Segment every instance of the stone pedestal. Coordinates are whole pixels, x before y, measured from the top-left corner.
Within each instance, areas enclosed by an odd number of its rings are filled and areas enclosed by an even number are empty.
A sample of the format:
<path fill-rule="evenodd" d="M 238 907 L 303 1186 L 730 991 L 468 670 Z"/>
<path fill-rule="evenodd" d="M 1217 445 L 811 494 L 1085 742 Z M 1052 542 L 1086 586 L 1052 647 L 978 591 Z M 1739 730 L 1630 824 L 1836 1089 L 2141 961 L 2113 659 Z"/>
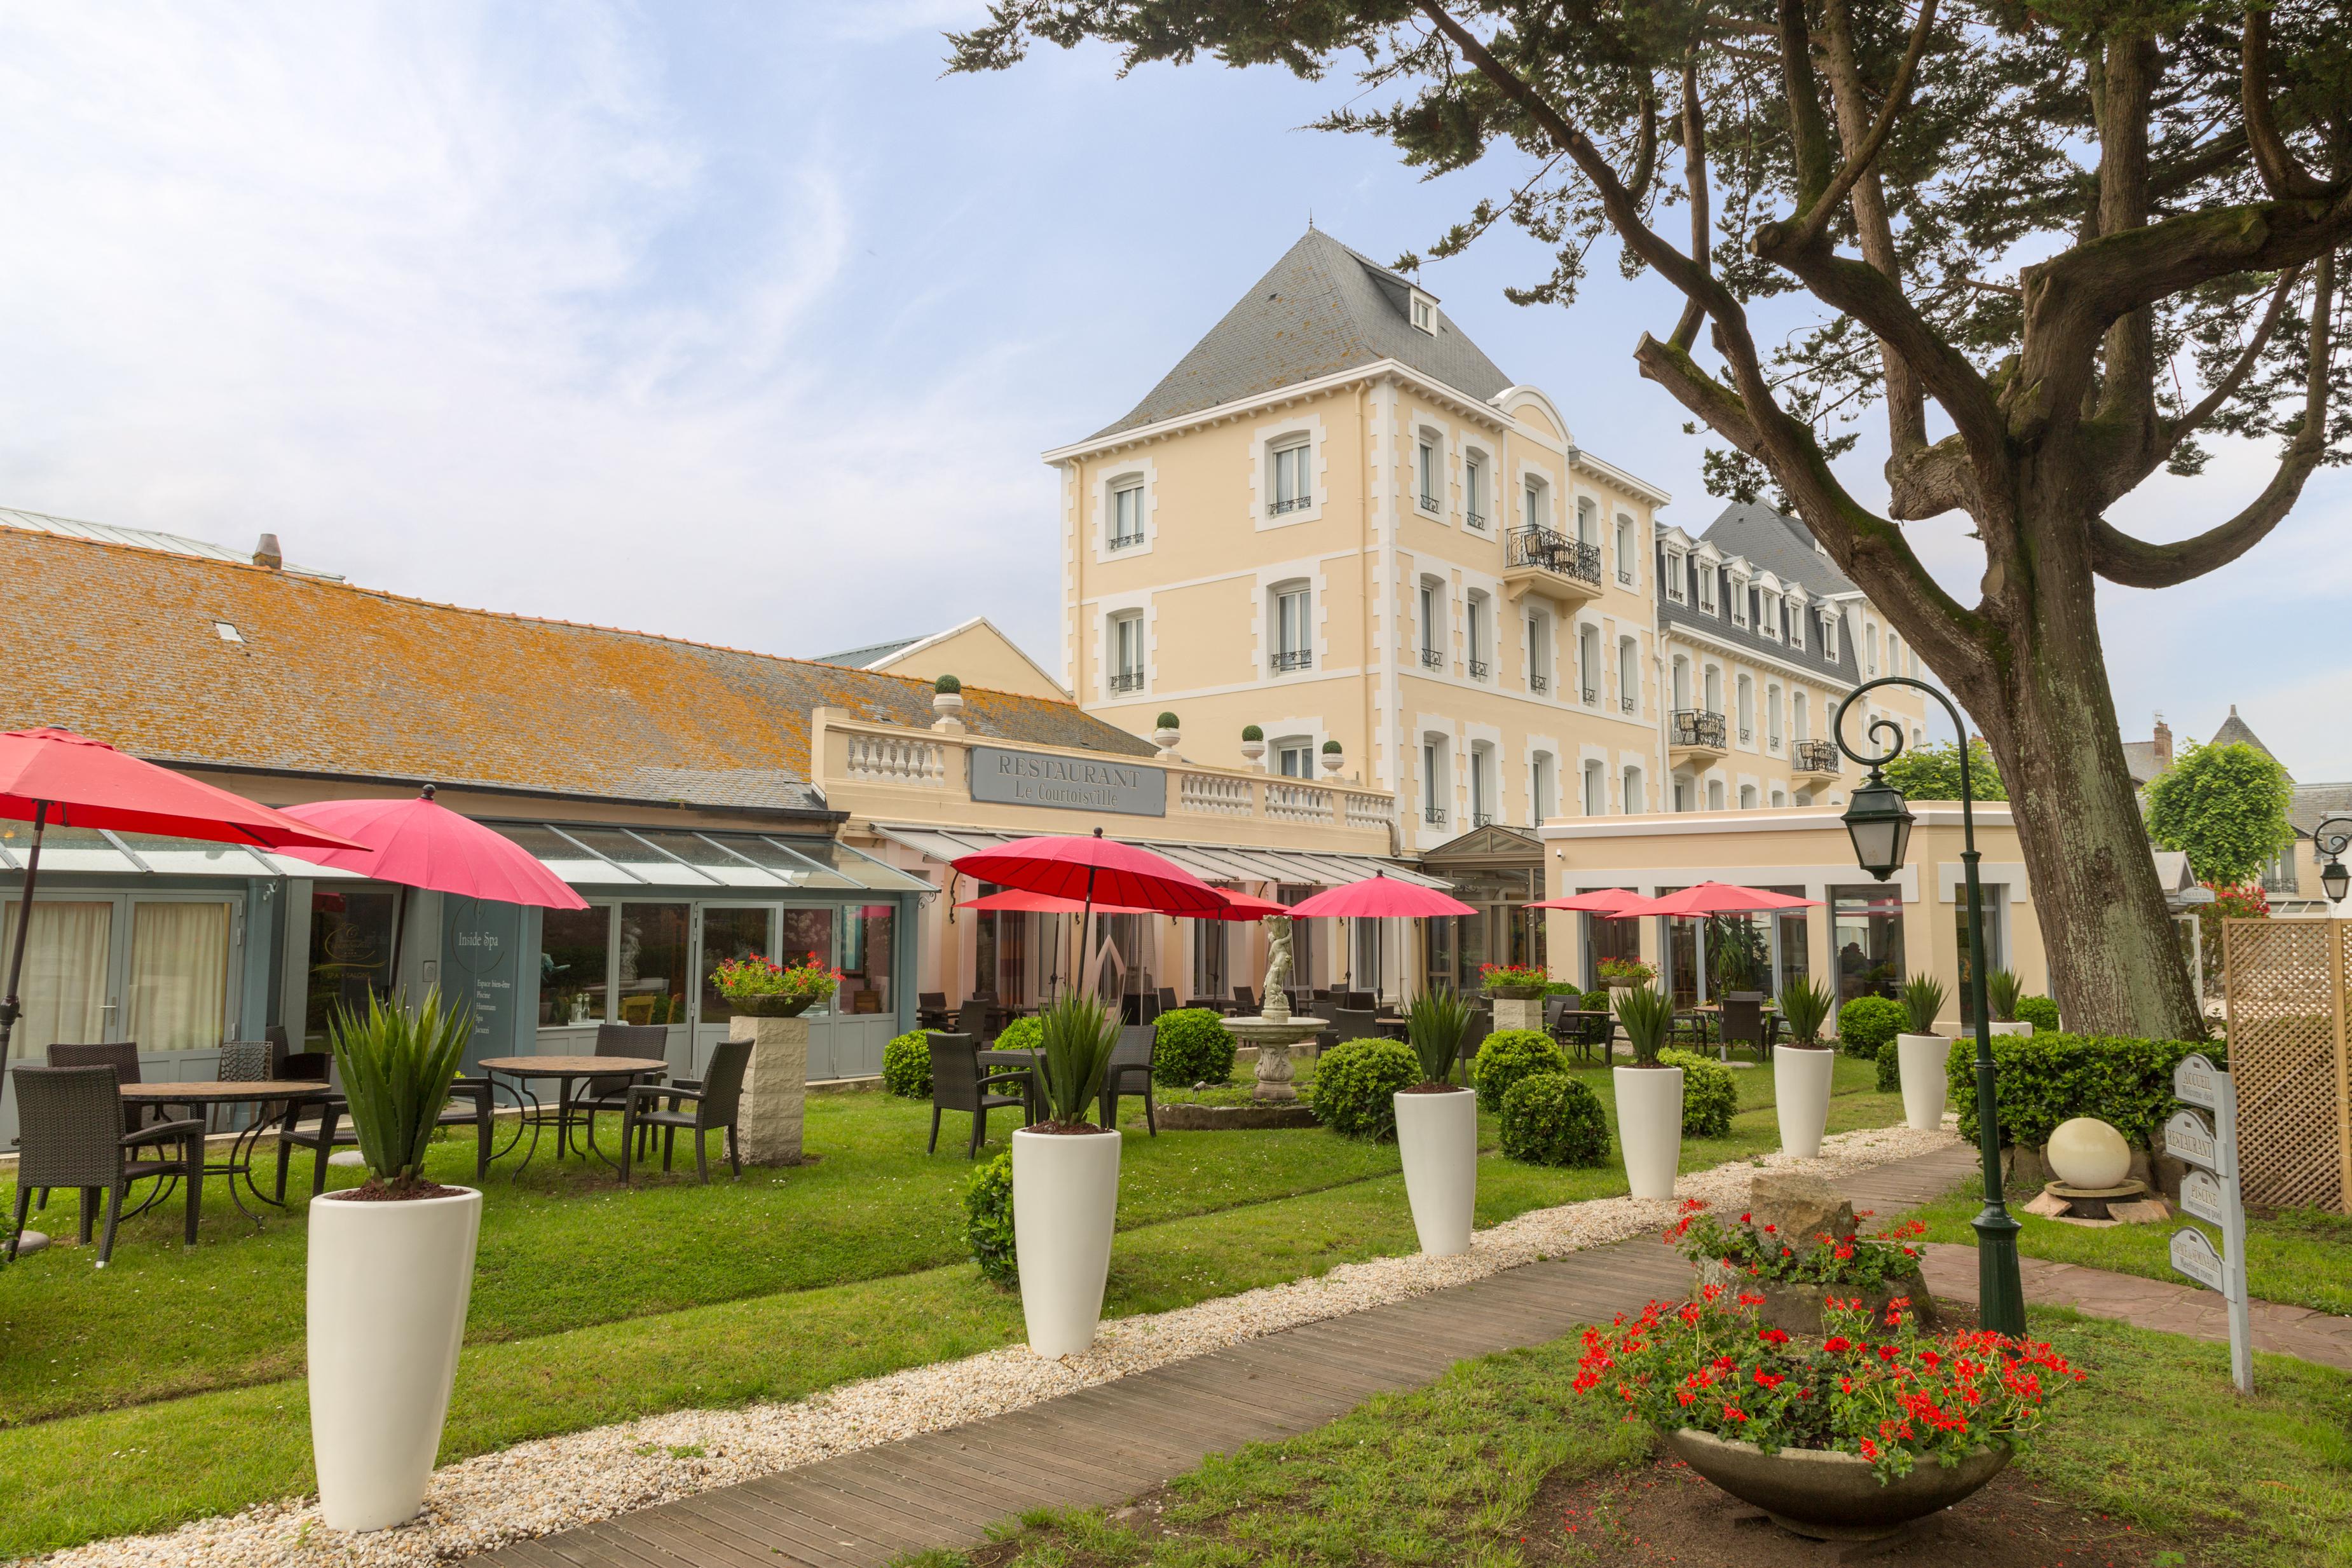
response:
<path fill-rule="evenodd" d="M 1327 1025 L 1325 1019 L 1308 1017 L 1275 1016 L 1271 1005 L 1264 1016 L 1226 1019 L 1228 1029 L 1241 1041 L 1258 1049 L 1253 1100 L 1259 1103 L 1291 1103 L 1297 1100 L 1290 1048 L 1297 1043 L 1315 1038 Z"/>
<path fill-rule="evenodd" d="M 1519 999 L 1497 998 L 1494 1001 L 1494 1030 L 1498 1032 L 1506 1030 L 1528 1030 L 1540 1031 L 1543 1028 L 1544 998 Z"/>
<path fill-rule="evenodd" d="M 810 1025 L 806 1019 L 740 1016 L 731 1018 L 730 1040 L 752 1041 L 740 1109 L 739 1134 L 744 1163 L 756 1166 L 792 1164 L 801 1159 Z"/>

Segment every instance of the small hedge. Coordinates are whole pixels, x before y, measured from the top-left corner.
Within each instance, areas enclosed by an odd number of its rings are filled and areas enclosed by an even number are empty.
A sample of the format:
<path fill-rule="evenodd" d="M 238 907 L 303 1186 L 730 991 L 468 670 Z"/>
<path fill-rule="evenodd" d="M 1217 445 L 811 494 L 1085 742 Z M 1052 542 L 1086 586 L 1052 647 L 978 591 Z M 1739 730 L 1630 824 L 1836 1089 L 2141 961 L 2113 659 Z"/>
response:
<path fill-rule="evenodd" d="M 2016 1009 L 2018 1019 L 2033 1023 L 2035 1033 L 2060 1031 L 2061 1027 L 2059 1009 L 2053 999 L 2046 996 L 2036 995 L 2021 998 Z"/>
<path fill-rule="evenodd" d="M 1881 1048 L 1906 1027 L 1907 1016 L 1901 1005 L 1891 998 L 1868 995 L 1849 1000 L 1838 1012 L 1838 1031 L 1841 1047 L 1847 1055 L 1864 1060 L 1876 1060 Z"/>
<path fill-rule="evenodd" d="M 1184 1009 L 1163 1013 L 1157 1019 L 1152 1077 L 1160 1085 L 1187 1086 L 1201 1082 L 1222 1084 L 1231 1081 L 1237 1042 L 1218 1014 L 1208 1009 Z"/>
<path fill-rule="evenodd" d="M 1875 1062 L 1876 1071 L 1875 1088 L 1881 1093 L 1899 1093 L 1901 1090 L 1900 1050 L 1895 1042 L 1891 1040 L 1881 1048 Z"/>
<path fill-rule="evenodd" d="M 1320 1054 L 1310 1091 L 1310 1107 L 1319 1122 L 1345 1136 L 1379 1141 L 1391 1141 L 1395 1134 L 1394 1093 L 1421 1081 L 1420 1068 L 1412 1051 L 1402 1042 L 1380 1039 L 1364 1039 L 1344 1042 Z"/>
<path fill-rule="evenodd" d="M 1606 1013 L 1612 1011 L 1610 992 L 1603 988 L 1583 993 L 1580 1010 Z"/>
<path fill-rule="evenodd" d="M 2041 1147 L 2058 1124 L 2077 1116 L 2093 1115 L 2116 1126 L 2132 1145 L 2147 1149 L 2178 1106 L 2172 1092 L 2173 1071 L 2183 1056 L 2200 1051 L 2221 1067 L 2227 1061 L 2221 1043 L 2075 1035 L 2054 1031 L 1992 1038 L 2002 1144 Z M 1956 1040 L 1948 1059 L 1948 1077 L 1963 1138 L 1978 1137 L 1974 1040 Z"/>
<path fill-rule="evenodd" d="M 984 1049 L 1000 1050 L 1039 1050 L 1043 1043 L 1042 1024 L 1037 1018 L 1032 1016 L 1016 1019 L 992 1041 L 988 1043 Z"/>
<path fill-rule="evenodd" d="M 1663 1065 L 1680 1067 L 1684 1071 L 1682 1131 L 1686 1137 L 1727 1138 L 1738 1100 L 1737 1083 L 1730 1070 L 1718 1061 L 1682 1050 L 1662 1051 L 1658 1059 Z"/>
<path fill-rule="evenodd" d="M 929 1099 L 933 1089 L 928 1030 L 917 1030 L 894 1038 L 886 1045 L 882 1073 L 885 1088 L 893 1095 L 914 1099 Z"/>
<path fill-rule="evenodd" d="M 983 1277 L 1004 1288 L 1014 1288 L 1019 1281 L 1013 1210 L 1013 1164 L 1010 1153 L 999 1155 L 978 1170 L 965 1195 L 966 1238 Z"/>
<path fill-rule="evenodd" d="M 1470 1077 L 1481 1109 L 1497 1111 L 1509 1089 L 1520 1080 L 1535 1072 L 1565 1071 L 1568 1062 L 1551 1038 L 1538 1030 L 1498 1030 L 1488 1035 L 1474 1058 Z"/>
<path fill-rule="evenodd" d="M 1564 1071 L 1538 1071 L 1519 1078 L 1503 1096 L 1500 1116 L 1500 1144 L 1505 1156 L 1531 1164 L 1559 1166 L 1596 1166 L 1607 1164 L 1612 1147 L 1606 1115 L 1597 1093 L 1584 1082 Z"/>

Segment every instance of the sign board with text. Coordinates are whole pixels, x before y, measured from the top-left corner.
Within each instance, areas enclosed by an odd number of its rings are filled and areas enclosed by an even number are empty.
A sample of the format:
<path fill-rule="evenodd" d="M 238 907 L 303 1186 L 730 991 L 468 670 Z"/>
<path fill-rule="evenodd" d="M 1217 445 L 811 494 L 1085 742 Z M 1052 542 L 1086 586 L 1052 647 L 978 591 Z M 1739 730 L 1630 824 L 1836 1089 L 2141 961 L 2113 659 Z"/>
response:
<path fill-rule="evenodd" d="M 2189 1216 L 2217 1226 L 2227 1224 L 2227 1194 L 2221 1182 L 2214 1176 L 2203 1171 L 2191 1170 L 2185 1174 L 2181 1187 L 2180 1207 Z"/>
<path fill-rule="evenodd" d="M 2175 1097 L 2185 1103 L 2213 1110 L 2218 1104 L 2220 1073 L 2211 1061 L 2201 1054 L 2192 1053 L 2183 1058 L 2176 1067 L 2174 1077 Z"/>
<path fill-rule="evenodd" d="M 2188 1226 L 2174 1233 L 2169 1247 L 2170 1266 L 2186 1277 L 2221 1294 L 2227 1302 L 2232 1378 L 2242 1392 L 2252 1392 L 2251 1322 L 2245 1264 L 2245 1228 L 2237 1148 L 2237 1098 L 2232 1076 L 2201 1054 L 2191 1053 L 2178 1064 L 2174 1077 L 2175 1098 L 2210 1113 L 2211 1123 L 2197 1109 L 2176 1111 L 2164 1128 L 2165 1152 L 2198 1168 L 2186 1171 L 2180 1187 L 2180 1207 L 2185 1214 L 2220 1228 L 2223 1241 L 2218 1249 L 2206 1231 Z"/>
<path fill-rule="evenodd" d="M 2169 1249 L 2171 1265 L 2177 1270 L 2228 1297 L 2230 1290 L 2223 1259 L 2202 1230 L 2190 1228 L 2175 1232 Z"/>
<path fill-rule="evenodd" d="M 2184 1110 L 2176 1113 L 2165 1125 L 2166 1152 L 2186 1162 L 2219 1173 L 2221 1169 L 2219 1144 L 2215 1134 L 2201 1115 L 2193 1111 Z"/>
<path fill-rule="evenodd" d="M 1097 757 L 1073 758 L 977 745 L 970 749 L 970 793 L 974 801 L 1162 817 L 1167 814 L 1167 776 L 1165 768 Z"/>

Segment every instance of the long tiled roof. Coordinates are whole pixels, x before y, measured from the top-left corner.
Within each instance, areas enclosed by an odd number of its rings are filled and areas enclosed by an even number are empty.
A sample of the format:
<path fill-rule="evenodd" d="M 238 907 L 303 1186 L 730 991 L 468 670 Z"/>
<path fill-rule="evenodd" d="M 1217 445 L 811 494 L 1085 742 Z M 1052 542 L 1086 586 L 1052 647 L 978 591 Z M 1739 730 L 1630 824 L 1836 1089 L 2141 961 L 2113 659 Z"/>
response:
<path fill-rule="evenodd" d="M 1384 360 L 1395 360 L 1475 400 L 1486 401 L 1514 383 L 1439 309 L 1434 335 L 1412 327 L 1408 308 L 1412 283 L 1322 233 L 1310 228 L 1128 414 L 1097 434 L 1097 438 Z"/>
<path fill-rule="evenodd" d="M 823 809 L 810 780 L 811 712 L 827 705 L 877 722 L 922 726 L 931 721 L 930 683 L 595 626 L 457 608 L 231 561 L 0 526 L 0 729 L 58 724 L 155 759 L 731 808 Z M 992 738 L 1146 755 L 1150 744 L 1063 703 L 968 687 L 962 716 L 970 729 Z"/>
<path fill-rule="evenodd" d="M 1752 606 L 1746 626 L 1733 622 L 1729 608 L 1731 580 L 1725 569 L 1717 568 L 1717 612 L 1711 614 L 1698 607 L 1697 573 L 1703 569 L 1695 558 L 1685 558 L 1684 601 L 1678 603 L 1661 591 L 1656 601 L 1661 631 L 1685 630 L 1729 647 L 1764 656 L 1808 671 L 1825 682 L 1850 686 L 1860 681 L 1856 639 L 1841 632 L 1834 658 L 1828 653 L 1821 629 L 1822 611 L 1837 609 L 1824 602 L 1830 595 L 1858 591 L 1832 564 L 1814 552 L 1801 525 L 1768 508 L 1734 504 L 1702 536 L 1727 557 L 1741 556 L 1760 570 L 1770 570 L 1785 583 L 1801 583 L 1812 597 L 1804 648 L 1791 647 L 1784 636 L 1777 639 L 1760 634 Z M 1664 549 L 1658 546 L 1654 564 L 1662 574 L 1664 570 Z"/>

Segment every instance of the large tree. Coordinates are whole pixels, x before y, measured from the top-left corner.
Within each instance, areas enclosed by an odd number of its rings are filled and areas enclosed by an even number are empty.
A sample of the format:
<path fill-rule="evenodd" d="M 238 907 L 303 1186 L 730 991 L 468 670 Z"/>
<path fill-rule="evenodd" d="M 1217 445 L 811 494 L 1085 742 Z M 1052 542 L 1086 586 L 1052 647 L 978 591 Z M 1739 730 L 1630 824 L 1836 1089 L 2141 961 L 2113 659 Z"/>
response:
<path fill-rule="evenodd" d="M 2060 1003 L 2086 1030 L 2194 1036 L 2201 1025 L 2155 878 L 2115 715 L 2094 602 L 2098 580 L 2152 589 L 2181 584 L 2242 556 L 2288 514 L 2310 473 L 2352 447 L 2336 358 L 2338 252 L 2352 241 L 2352 37 L 2339 0 L 2285 0 L 2257 9 L 2186 0 L 1000 0 L 988 24 L 950 38 L 954 69 L 1008 68 L 1034 42 L 1109 41 L 1129 66 L 1211 53 L 1232 66 L 1275 63 L 1309 78 L 1349 68 L 1359 81 L 1324 126 L 1380 135 L 1432 174 L 1494 159 L 1496 187 L 1428 252 L 1447 255 L 1506 221 L 1543 240 L 1557 260 L 1515 299 L 1569 303 L 1604 235 L 1628 271 L 1652 270 L 1681 296 L 1679 320 L 1634 347 L 1635 362 L 1724 444 L 1706 464 L 1713 488 L 1749 496 L 1769 483 L 1967 705 L 2011 786 Z M 2213 433 L 2275 440 L 2276 469 L 2243 508 L 2174 543 L 2133 537 L 2107 514 L 2160 468 L 2195 474 Z M 1978 542 L 1984 568 L 1973 604 L 1938 585 L 1902 526 L 1933 520 Z M 1859 500 L 1832 467 L 1868 408 L 1886 430 L 1885 515 Z"/>

